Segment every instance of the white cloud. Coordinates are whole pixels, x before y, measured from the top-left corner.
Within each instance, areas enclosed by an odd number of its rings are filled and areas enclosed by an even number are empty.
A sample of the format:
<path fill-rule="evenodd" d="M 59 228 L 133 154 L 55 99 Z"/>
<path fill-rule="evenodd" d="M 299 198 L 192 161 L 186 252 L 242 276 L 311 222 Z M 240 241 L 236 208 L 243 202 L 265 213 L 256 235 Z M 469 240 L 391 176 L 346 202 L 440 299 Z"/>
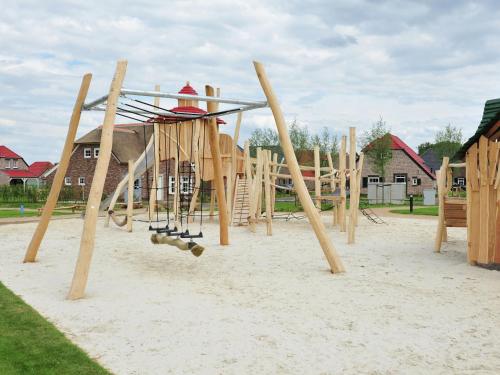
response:
<path fill-rule="evenodd" d="M 498 22 L 499 10 L 495 2 L 447 1 L 431 2 L 342 0 L 305 2 L 299 1 L 138 1 L 123 6 L 123 2 L 90 0 L 85 2 L 12 2 L 0 12 L 0 142 L 8 145 L 31 161 L 38 159 L 58 160 L 81 75 L 89 71 L 94 74 L 89 99 L 107 92 L 117 58 L 127 58 L 129 63 L 125 87 L 151 90 L 158 82 L 164 91 L 177 91 L 188 79 L 201 94 L 206 83 L 222 88 L 223 96 L 256 99 L 263 98 L 251 61 L 256 58 L 265 64 L 288 121 L 296 119 L 314 131 L 326 126 L 345 134 L 350 126 L 357 126 L 359 133 L 382 115 L 394 132 L 414 147 L 433 138 L 435 131 L 449 122 L 463 128 L 465 136 L 470 136 L 477 128 L 485 99 L 499 96 L 500 79 L 496 65 L 500 26 Z M 241 138 L 248 137 L 253 127 L 273 126 L 269 110 L 245 113 Z M 82 117 L 79 136 L 100 123 L 103 114 L 86 112 Z M 231 116 L 226 127 L 231 135 L 235 116 Z M 162 101 L 166 107 L 175 103 Z"/>

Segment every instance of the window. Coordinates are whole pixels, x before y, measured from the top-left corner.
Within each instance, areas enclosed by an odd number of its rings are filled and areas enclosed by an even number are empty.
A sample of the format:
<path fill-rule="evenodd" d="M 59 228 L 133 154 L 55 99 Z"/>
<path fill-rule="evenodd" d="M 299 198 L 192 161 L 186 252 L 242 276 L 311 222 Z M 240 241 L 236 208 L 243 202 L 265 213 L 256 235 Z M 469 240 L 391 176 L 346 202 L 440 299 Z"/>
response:
<path fill-rule="evenodd" d="M 412 177 L 412 186 L 418 186 L 418 178 L 416 177 Z"/>
<path fill-rule="evenodd" d="M 368 184 L 370 184 L 379 183 L 380 181 L 380 177 L 378 176 L 368 176 Z"/>
<path fill-rule="evenodd" d="M 394 182 L 397 183 L 406 183 L 406 175 L 402 174 L 397 174 L 395 175 L 394 176 Z"/>
<path fill-rule="evenodd" d="M 18 169 L 17 160 L 18 159 L 12 159 L 12 168 L 14 169 Z"/>
<path fill-rule="evenodd" d="M 84 148 L 84 158 L 91 158 L 92 154 L 92 149 L 90 148 Z"/>
<path fill-rule="evenodd" d="M 175 177 L 173 176 L 169 176 L 169 180 L 168 191 L 169 194 L 175 194 Z"/>
<path fill-rule="evenodd" d="M 139 189 L 140 187 L 140 179 L 136 179 L 134 182 L 134 189 Z"/>
<path fill-rule="evenodd" d="M 362 180 L 362 188 L 367 188 L 368 186 L 368 177 L 363 177 Z"/>
<path fill-rule="evenodd" d="M 65 185 L 67 186 L 71 186 L 71 177 L 65 177 L 64 182 Z"/>
<path fill-rule="evenodd" d="M 193 178 L 188 176 L 182 176 L 181 179 L 180 193 L 183 194 L 191 194 L 193 191 Z"/>
<path fill-rule="evenodd" d="M 457 178 L 456 179 L 456 184 L 461 186 L 465 186 L 465 178 L 463 177 L 459 177 Z"/>
<path fill-rule="evenodd" d="M 79 177 L 78 180 L 78 185 L 81 186 L 85 186 L 85 177 Z"/>
<path fill-rule="evenodd" d="M 98 148 L 94 148 L 94 158 L 98 158 L 99 156 L 100 148 L 96 147 Z"/>
<path fill-rule="evenodd" d="M 6 161 L 5 169 L 10 169 L 11 167 L 11 161 L 13 160 L 9 159 L 5 159 Z"/>

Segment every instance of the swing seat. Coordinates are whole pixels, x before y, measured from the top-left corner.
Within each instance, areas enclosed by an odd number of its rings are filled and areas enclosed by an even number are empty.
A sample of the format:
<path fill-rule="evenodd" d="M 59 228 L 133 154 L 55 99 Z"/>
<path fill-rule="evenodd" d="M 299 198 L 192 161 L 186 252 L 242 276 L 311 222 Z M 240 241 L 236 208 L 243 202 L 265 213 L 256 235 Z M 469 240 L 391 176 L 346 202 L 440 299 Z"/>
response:
<path fill-rule="evenodd" d="M 191 251 L 192 254 L 197 257 L 201 256 L 204 250 L 204 247 L 194 242 L 185 242 L 180 239 L 167 236 L 162 236 L 158 234 L 151 234 L 151 242 L 154 244 L 165 244 L 176 247 L 183 251 Z"/>
<path fill-rule="evenodd" d="M 109 210 L 108 213 L 113 222 L 119 227 L 122 227 L 126 225 L 128 220 L 126 214 L 120 221 L 113 210 Z"/>

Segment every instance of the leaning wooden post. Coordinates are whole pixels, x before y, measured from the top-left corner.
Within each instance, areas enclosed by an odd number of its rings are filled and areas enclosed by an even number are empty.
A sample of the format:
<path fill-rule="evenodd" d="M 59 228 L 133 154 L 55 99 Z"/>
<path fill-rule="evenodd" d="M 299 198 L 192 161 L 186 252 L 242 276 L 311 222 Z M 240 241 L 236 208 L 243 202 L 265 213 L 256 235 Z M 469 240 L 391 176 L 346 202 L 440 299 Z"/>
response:
<path fill-rule="evenodd" d="M 158 186 L 160 166 L 160 154 L 159 150 L 160 146 L 160 141 L 159 124 L 154 122 L 154 128 L 153 132 L 154 140 L 154 153 L 153 176 L 149 205 L 150 221 L 151 224 L 151 213 L 158 211 L 158 202 L 157 204 L 158 196 Z M 160 97 L 154 97 L 154 106 L 159 107 L 160 103 Z M 157 84 L 155 87 L 155 91 L 159 92 L 161 87 Z"/>
<path fill-rule="evenodd" d="M 101 201 L 103 189 L 111 155 L 114 125 L 117 108 L 117 104 L 125 75 L 127 66 L 127 61 L 123 60 L 117 63 L 115 74 L 113 78 L 108 96 L 106 110 L 102 128 L 102 132 L 100 146 L 100 151 L 88 199 L 82 236 L 80 246 L 80 250 L 70 290 L 68 296 L 69 299 L 78 299 L 83 297 L 88 277 L 90 264 L 94 248 L 96 225 L 99 207 Z"/>
<path fill-rule="evenodd" d="M 133 209 L 134 207 L 134 164 L 133 160 L 129 160 L 128 165 L 128 180 L 127 203 L 127 231 L 132 232 Z"/>
<path fill-rule="evenodd" d="M 341 147 L 339 157 L 339 166 L 340 188 L 340 197 L 341 199 L 339 213 L 339 221 L 340 228 L 341 233 L 346 231 L 346 147 L 347 137 L 342 135 L 341 142 Z"/>
<path fill-rule="evenodd" d="M 440 170 L 436 172 L 437 181 L 438 197 L 438 226 L 435 241 L 434 251 L 439 253 L 443 239 L 445 228 L 444 206 L 446 185 L 447 170 L 449 161 L 448 157 L 443 157 L 443 163 L 440 168 Z"/>
<path fill-rule="evenodd" d="M 64 179 L 70 160 L 74 142 L 80 120 L 82 110 L 92 78 L 90 73 L 83 76 L 81 84 L 73 110 L 69 125 L 68 131 L 61 157 L 48 197 L 43 209 L 42 214 L 30 243 L 25 253 L 24 262 L 34 262 L 42 240 L 46 232 L 53 211 L 57 203 Z"/>
<path fill-rule="evenodd" d="M 315 187 L 315 203 L 317 208 L 321 210 L 321 199 L 317 197 L 321 197 L 321 182 L 320 177 L 321 179 L 320 158 L 320 150 L 318 145 L 314 146 L 314 157 Z"/>
<path fill-rule="evenodd" d="M 356 212 L 357 210 L 356 200 L 357 190 L 357 183 L 356 154 L 356 142 L 355 127 L 350 127 L 349 131 L 349 135 L 350 147 L 349 151 L 350 189 L 350 200 L 349 217 L 348 240 L 348 244 L 353 244 L 355 241 Z"/>
<path fill-rule="evenodd" d="M 330 267 L 333 273 L 344 272 L 344 267 L 341 260 L 328 236 L 320 215 L 317 211 L 309 194 L 300 170 L 293 148 L 284 118 L 276 96 L 267 78 L 263 65 L 255 61 L 254 64 L 259 81 L 266 96 L 274 117 L 278 132 L 280 141 L 294 185 L 302 205 L 319 241 Z"/>
<path fill-rule="evenodd" d="M 214 172 L 214 178 L 213 180 L 215 184 L 219 214 L 220 245 L 229 245 L 229 234 L 228 232 L 229 220 L 227 207 L 224 188 L 224 184 L 221 155 L 219 145 L 219 135 L 217 126 L 216 117 L 211 117 L 208 121 L 209 137 L 210 147 Z M 218 104 L 215 102 L 207 102 L 207 108 L 209 113 L 217 112 Z M 206 85 L 205 90 L 207 96 L 214 96 L 214 90 L 211 86 Z"/>

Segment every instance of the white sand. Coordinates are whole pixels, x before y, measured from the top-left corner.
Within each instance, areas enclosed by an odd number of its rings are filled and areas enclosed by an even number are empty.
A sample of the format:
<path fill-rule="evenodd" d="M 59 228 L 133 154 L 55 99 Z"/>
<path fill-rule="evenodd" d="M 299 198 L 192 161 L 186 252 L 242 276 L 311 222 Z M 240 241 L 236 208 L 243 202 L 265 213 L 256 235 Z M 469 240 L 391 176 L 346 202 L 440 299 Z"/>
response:
<path fill-rule="evenodd" d="M 0 226 L 0 280 L 52 322 L 71 339 L 112 372 L 119 374 L 330 374 L 454 373 L 500 374 L 500 273 L 466 265 L 464 229 L 449 229 L 450 242 L 444 245 L 442 254 L 432 253 L 436 221 L 388 218 L 389 225 L 374 225 L 361 218 L 356 245 L 347 246 L 346 235 L 331 229 L 331 234 L 348 271 L 342 275 L 331 275 L 312 231 L 306 222 L 274 222 L 274 237 L 265 237 L 265 225 L 260 225 L 257 234 L 250 233 L 246 227 L 231 229 L 231 246 L 222 248 L 217 245 L 218 228 L 214 223 L 205 227 L 207 251 L 200 259 L 165 245 L 151 245 L 145 223 L 135 223 L 135 232 L 130 235 L 117 228 L 104 229 L 100 221 L 86 299 L 74 302 L 65 300 L 75 263 L 82 226 L 82 219 L 61 220 L 51 224 L 37 264 L 22 264 L 21 260 L 35 224 Z"/>

